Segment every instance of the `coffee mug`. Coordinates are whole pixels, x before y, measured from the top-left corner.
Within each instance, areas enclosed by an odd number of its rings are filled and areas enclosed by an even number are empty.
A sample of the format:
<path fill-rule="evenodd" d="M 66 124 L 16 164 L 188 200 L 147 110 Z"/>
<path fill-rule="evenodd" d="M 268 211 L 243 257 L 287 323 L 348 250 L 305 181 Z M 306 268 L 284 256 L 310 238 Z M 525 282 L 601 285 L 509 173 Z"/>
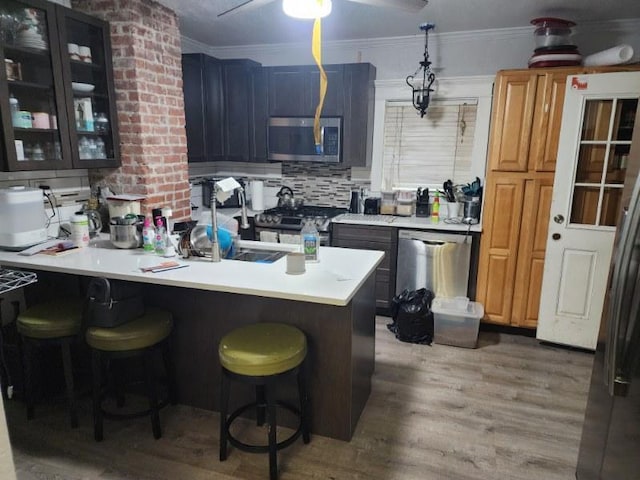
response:
<path fill-rule="evenodd" d="M 48 114 L 44 112 L 35 112 L 31 115 L 33 115 L 33 123 L 32 127 L 42 129 L 50 129 L 50 119 Z"/>
<path fill-rule="evenodd" d="M 294 275 L 303 274 L 305 271 L 305 257 L 304 253 L 298 252 L 292 252 L 287 254 L 286 259 L 286 273 Z"/>

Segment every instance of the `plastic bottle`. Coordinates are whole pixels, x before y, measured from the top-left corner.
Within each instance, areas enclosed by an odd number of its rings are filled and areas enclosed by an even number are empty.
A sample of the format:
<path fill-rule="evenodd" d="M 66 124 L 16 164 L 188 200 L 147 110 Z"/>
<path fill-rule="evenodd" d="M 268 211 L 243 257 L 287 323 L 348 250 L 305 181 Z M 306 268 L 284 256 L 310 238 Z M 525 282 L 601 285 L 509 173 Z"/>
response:
<path fill-rule="evenodd" d="M 439 200 L 439 193 L 437 190 L 434 195 L 433 204 L 431 210 L 431 219 L 432 223 L 438 223 L 439 221 L 439 211 L 440 207 Z"/>
<path fill-rule="evenodd" d="M 163 224 L 162 219 L 158 218 L 156 222 L 155 237 L 154 245 L 155 253 L 160 255 L 164 255 L 166 247 L 166 229 Z"/>
<path fill-rule="evenodd" d="M 13 126 L 17 126 L 19 123 L 19 114 L 20 108 L 18 100 L 11 94 L 9 99 L 10 105 L 10 109 L 12 121 Z"/>
<path fill-rule="evenodd" d="M 78 213 L 71 216 L 70 220 L 71 234 L 71 239 L 77 247 L 88 247 L 90 238 L 89 233 L 89 221 L 87 215 Z"/>
<path fill-rule="evenodd" d="M 155 231 L 150 217 L 146 217 L 144 221 L 142 233 L 143 237 L 143 249 L 145 253 L 155 253 Z"/>
<path fill-rule="evenodd" d="M 304 225 L 301 234 L 301 244 L 302 252 L 304 253 L 306 262 L 318 262 L 319 258 L 320 236 L 313 221 L 307 221 Z"/>

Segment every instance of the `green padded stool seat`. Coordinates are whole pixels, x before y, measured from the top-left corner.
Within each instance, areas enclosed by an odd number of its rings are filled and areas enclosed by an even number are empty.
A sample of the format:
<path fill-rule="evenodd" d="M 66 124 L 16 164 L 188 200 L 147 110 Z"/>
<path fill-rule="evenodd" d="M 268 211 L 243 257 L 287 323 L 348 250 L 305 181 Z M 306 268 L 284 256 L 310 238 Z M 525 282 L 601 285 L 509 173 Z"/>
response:
<path fill-rule="evenodd" d="M 169 312 L 155 308 L 147 308 L 143 316 L 127 323 L 111 328 L 97 327 L 93 326 L 88 328 L 86 332 L 86 341 L 90 347 L 103 351 L 124 351 L 142 349 L 155 345 L 168 337 L 171 332 L 173 324 L 172 316 Z"/>
<path fill-rule="evenodd" d="M 71 336 L 77 335 L 80 332 L 83 308 L 83 304 L 82 300 L 69 298 L 70 299 L 61 299 L 38 304 L 30 307 L 18 315 L 17 320 L 17 328 L 19 333 L 24 336 L 37 339 L 46 339 Z"/>
<path fill-rule="evenodd" d="M 150 415 L 152 424 L 153 435 L 157 439 L 161 437 L 161 430 L 159 418 L 159 409 L 169 404 L 177 403 L 176 397 L 175 378 L 168 345 L 168 339 L 173 327 L 173 320 L 170 312 L 157 308 L 147 308 L 142 316 L 124 324 L 109 328 L 92 326 L 88 327 L 85 333 L 86 342 L 91 347 L 92 355 L 94 435 L 96 441 L 103 440 L 103 417 L 114 419 L 128 419 Z M 130 357 L 143 357 L 145 378 L 149 409 L 132 413 L 117 413 L 106 411 L 102 404 L 107 392 L 103 392 L 102 377 L 103 359 L 119 359 Z M 162 350 L 165 371 L 167 378 L 167 399 L 158 401 L 154 361 L 155 352 Z M 125 402 L 123 396 L 118 391 L 118 408 Z M 114 362 L 108 362 L 109 366 Z"/>
<path fill-rule="evenodd" d="M 252 376 L 260 376 L 275 375 L 296 367 L 304 361 L 307 351 L 306 338 L 303 332 L 296 328 L 285 324 L 267 323 L 259 323 L 235 329 L 222 338 L 219 347 L 219 356 L 222 367 L 236 374 Z"/>
<path fill-rule="evenodd" d="M 307 342 L 305 334 L 297 328 L 289 325 L 276 323 L 258 323 L 235 329 L 221 339 L 218 350 L 222 371 L 221 379 L 220 426 L 220 461 L 225 461 L 227 457 L 227 442 L 241 450 L 253 453 L 269 453 L 270 480 L 277 480 L 277 451 L 290 445 L 302 434 L 304 443 L 310 442 L 306 384 L 304 364 L 307 352 Z M 255 407 L 258 426 L 264 424 L 266 414 L 269 426 L 268 433 L 268 443 L 264 445 L 247 444 L 234 437 L 230 432 L 232 422 L 245 412 Z M 256 386 L 256 401 L 240 407 L 227 416 L 231 379 Z M 275 399 L 274 392 L 277 383 L 293 374 L 297 378 L 299 402 L 299 409 L 293 406 Z M 276 407 L 282 407 L 294 413 L 299 419 L 298 429 L 286 439 L 278 442 L 276 436 L 277 426 Z"/>
<path fill-rule="evenodd" d="M 40 303 L 29 307 L 18 315 L 16 321 L 16 328 L 22 339 L 24 348 L 24 394 L 27 407 L 27 419 L 33 418 L 34 412 L 34 363 L 35 349 L 43 345 L 53 345 L 61 347 L 63 366 L 71 425 L 73 429 L 78 425 L 72 362 L 71 355 L 71 345 L 76 339 L 81 329 L 83 309 L 83 300 L 79 298 L 61 298 L 54 300 Z"/>

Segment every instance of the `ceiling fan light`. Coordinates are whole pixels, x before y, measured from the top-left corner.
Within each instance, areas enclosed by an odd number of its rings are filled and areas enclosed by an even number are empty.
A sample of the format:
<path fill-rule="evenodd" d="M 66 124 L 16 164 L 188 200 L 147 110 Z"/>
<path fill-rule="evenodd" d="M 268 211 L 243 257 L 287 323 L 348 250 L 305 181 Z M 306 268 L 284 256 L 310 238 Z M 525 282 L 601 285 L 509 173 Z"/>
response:
<path fill-rule="evenodd" d="M 289 16 L 294 18 L 307 19 L 323 18 L 329 15 L 332 9 L 332 4 L 331 0 L 283 0 L 282 4 L 284 13 Z"/>

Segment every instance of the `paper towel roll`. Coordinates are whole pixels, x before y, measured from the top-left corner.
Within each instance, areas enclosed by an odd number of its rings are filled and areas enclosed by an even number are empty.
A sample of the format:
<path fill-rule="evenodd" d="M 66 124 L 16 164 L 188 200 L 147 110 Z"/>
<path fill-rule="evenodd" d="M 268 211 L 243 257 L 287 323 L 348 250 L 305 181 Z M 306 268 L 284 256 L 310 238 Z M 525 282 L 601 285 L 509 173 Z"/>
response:
<path fill-rule="evenodd" d="M 622 64 L 632 59 L 634 51 L 632 47 L 627 44 L 622 44 L 612 48 L 589 55 L 584 58 L 583 64 L 586 66 L 601 66 Z"/>
<path fill-rule="evenodd" d="M 252 210 L 257 211 L 264 211 L 264 183 L 261 181 L 252 181 L 251 184 L 251 206 Z"/>

